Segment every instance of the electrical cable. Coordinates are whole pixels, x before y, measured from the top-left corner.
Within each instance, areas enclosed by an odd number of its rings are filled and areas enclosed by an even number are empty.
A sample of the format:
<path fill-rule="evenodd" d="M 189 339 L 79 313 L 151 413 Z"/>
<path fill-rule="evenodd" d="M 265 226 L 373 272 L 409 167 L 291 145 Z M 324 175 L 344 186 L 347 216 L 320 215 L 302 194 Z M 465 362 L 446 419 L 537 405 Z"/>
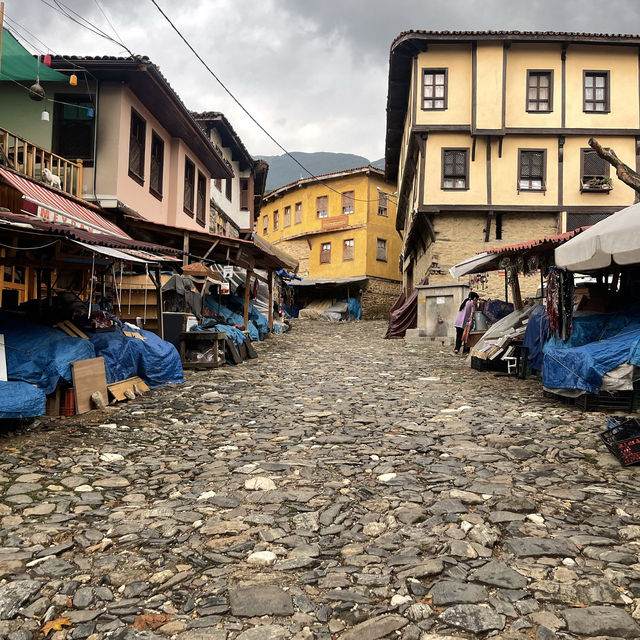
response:
<path fill-rule="evenodd" d="M 198 53 L 186 38 L 157 3 L 156 0 L 150 0 L 176 33 L 210 74 L 238 106 L 265 135 L 281 150 L 313 179 L 335 193 L 342 194 L 342 192 L 334 188 L 319 177 L 309 170 L 298 160 L 264 128 L 222 81 Z M 361 202 L 375 202 L 379 200 L 359 199 L 353 198 L 350 200 Z"/>
<path fill-rule="evenodd" d="M 32 247 L 17 247 L 0 243 L 0 247 L 13 250 L 22 251 L 29 251 L 43 249 L 52 245 L 57 244 L 60 240 L 56 240 L 46 244 Z"/>

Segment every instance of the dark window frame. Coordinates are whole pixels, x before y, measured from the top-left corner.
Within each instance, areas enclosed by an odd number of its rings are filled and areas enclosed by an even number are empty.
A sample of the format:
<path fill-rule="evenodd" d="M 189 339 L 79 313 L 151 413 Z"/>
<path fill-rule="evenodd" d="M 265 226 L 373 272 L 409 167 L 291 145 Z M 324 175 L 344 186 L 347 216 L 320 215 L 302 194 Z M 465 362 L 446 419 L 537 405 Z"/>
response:
<path fill-rule="evenodd" d="M 387 239 L 383 238 L 376 238 L 376 261 L 384 262 L 388 262 L 388 244 Z M 384 257 L 380 257 L 380 251 L 381 247 L 379 245 L 380 241 L 383 243 L 384 253 Z"/>
<path fill-rule="evenodd" d="M 611 93 L 610 70 L 583 70 L 583 112 L 591 114 L 605 114 L 610 113 L 611 109 L 610 98 Z M 596 100 L 595 98 L 587 100 L 586 93 L 588 87 L 586 85 L 586 79 L 588 76 L 592 77 L 601 76 L 605 77 L 605 100 Z M 605 110 L 587 109 L 588 104 L 595 105 L 599 103 L 604 103 Z M 595 90 L 595 82 L 592 88 Z"/>
<path fill-rule="evenodd" d="M 520 193 L 521 191 L 528 192 L 532 192 L 545 193 L 547 189 L 546 183 L 547 171 L 547 149 L 543 148 L 518 148 L 517 181 L 517 192 Z M 522 153 L 542 153 L 542 175 L 540 179 L 542 184 L 541 188 L 521 187 L 521 180 L 526 179 L 521 177 L 522 165 Z M 529 182 L 535 178 L 528 177 Z"/>
<path fill-rule="evenodd" d="M 553 112 L 554 73 L 554 69 L 527 69 L 527 78 L 525 102 L 525 108 L 527 112 L 536 114 L 541 113 L 549 113 Z M 529 109 L 529 102 L 535 102 L 537 103 L 546 101 L 537 97 L 532 100 L 529 98 L 530 82 L 531 75 L 541 75 L 545 74 L 549 76 L 549 96 L 547 101 L 549 105 L 548 109 Z M 539 81 L 536 88 L 539 94 L 540 85 Z"/>
<path fill-rule="evenodd" d="M 343 261 L 350 261 L 354 260 L 355 254 L 355 238 L 348 238 L 343 240 Z M 349 241 L 352 245 L 346 245 Z"/>
<path fill-rule="evenodd" d="M 152 195 L 161 200 L 163 199 L 163 183 L 164 161 L 164 151 L 165 143 L 163 138 L 152 128 L 150 152 L 149 190 Z M 160 154 L 154 153 L 154 147 L 160 144 Z M 157 172 L 157 189 L 154 185 L 155 180 L 154 176 Z M 159 157 L 159 162 L 158 159 L 157 154 Z"/>
<path fill-rule="evenodd" d="M 443 147 L 441 150 L 441 189 L 449 191 L 460 191 L 469 190 L 470 178 L 469 174 L 470 172 L 470 147 Z M 465 152 L 465 187 L 457 187 L 455 186 L 451 187 L 445 186 L 445 179 L 455 179 L 460 177 L 458 176 L 445 176 L 445 157 L 447 152 Z"/>
<path fill-rule="evenodd" d="M 355 213 L 355 190 L 352 189 L 341 193 L 341 210 L 343 215 L 351 215 Z"/>
<path fill-rule="evenodd" d="M 597 186 L 588 186 L 585 182 L 585 178 L 610 178 L 611 174 L 611 165 L 606 160 L 602 159 L 598 156 L 602 162 L 604 172 L 599 174 L 585 174 L 585 156 L 588 154 L 595 154 L 597 157 L 597 152 L 588 146 L 587 148 L 580 148 L 580 174 L 581 192 L 598 193 L 609 193 L 613 187 L 609 181 L 608 186 L 599 187 Z"/>
<path fill-rule="evenodd" d="M 279 230 L 279 210 L 277 209 L 273 211 L 273 230 L 275 231 Z"/>
<path fill-rule="evenodd" d="M 128 167 L 128 175 L 135 181 L 144 186 L 144 174 L 146 154 L 146 128 L 147 122 L 139 112 L 135 108 L 131 107 L 129 144 Z M 132 166 L 132 154 L 134 139 L 140 146 L 140 163 L 141 171 L 139 174 Z M 141 134 L 134 135 L 134 121 L 138 119 L 141 130 Z"/>
<path fill-rule="evenodd" d="M 302 202 L 297 202 L 294 206 L 294 225 L 303 223 L 302 222 Z"/>
<path fill-rule="evenodd" d="M 495 217 L 495 240 L 502 240 L 503 232 L 503 214 L 500 212 L 496 212 Z"/>
<path fill-rule="evenodd" d="M 329 215 L 328 199 L 328 195 L 316 196 L 316 219 L 322 219 L 327 218 Z M 325 208 L 320 210 L 319 205 L 319 201 L 322 199 L 325 204 Z M 322 210 L 326 215 L 319 215 Z"/>
<path fill-rule="evenodd" d="M 320 248 L 320 253 L 319 260 L 320 264 L 331 264 L 331 242 L 324 242 L 326 243 L 321 243 Z M 325 250 L 325 247 L 328 247 L 328 250 Z"/>
<path fill-rule="evenodd" d="M 206 185 L 207 183 L 206 178 L 202 172 L 198 170 L 197 172 L 196 191 L 196 222 L 204 227 L 206 223 L 206 204 L 207 200 L 206 193 Z"/>
<path fill-rule="evenodd" d="M 196 178 L 196 170 L 195 163 L 189 159 L 189 157 L 185 155 L 184 171 L 183 208 L 184 212 L 191 217 L 194 217 L 195 194 L 196 184 L 195 182 Z M 189 180 L 188 172 L 191 175 Z M 188 188 L 188 187 L 190 187 L 190 193 Z"/>
<path fill-rule="evenodd" d="M 225 195 L 228 201 L 232 203 L 232 179 L 231 178 L 227 179 L 226 178 L 225 191 Z"/>
<path fill-rule="evenodd" d="M 422 68 L 421 79 L 421 109 L 424 111 L 445 111 L 448 107 L 448 68 Z M 442 98 L 433 96 L 434 97 L 425 97 L 425 75 L 430 74 L 435 75 L 440 73 L 444 74 L 444 95 Z M 436 99 L 442 99 L 445 106 L 439 107 L 432 106 L 430 107 L 425 107 L 425 100 L 431 100 L 435 103 Z M 434 77 L 434 81 L 431 85 L 434 89 L 435 94 L 435 87 L 441 85 L 437 85 Z"/>
<path fill-rule="evenodd" d="M 84 167 L 94 167 L 94 144 L 96 120 L 95 117 L 95 94 L 81 94 L 55 93 L 54 98 L 52 132 L 52 151 L 57 155 L 75 161 L 82 158 Z M 94 111 L 94 116 L 90 118 L 91 123 L 89 135 L 87 136 L 88 148 L 86 154 L 74 154 L 60 145 L 64 143 L 65 138 L 64 133 L 61 129 L 64 122 L 73 122 L 64 118 L 64 112 L 66 105 L 62 103 L 74 103 L 74 101 L 78 104 L 86 103 L 91 104 Z"/>

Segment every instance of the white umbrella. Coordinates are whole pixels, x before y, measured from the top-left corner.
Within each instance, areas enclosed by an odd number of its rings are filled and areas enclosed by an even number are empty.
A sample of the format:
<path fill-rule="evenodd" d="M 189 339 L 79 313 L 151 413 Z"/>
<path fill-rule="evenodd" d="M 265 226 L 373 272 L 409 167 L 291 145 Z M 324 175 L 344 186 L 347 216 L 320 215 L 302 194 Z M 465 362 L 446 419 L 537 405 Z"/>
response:
<path fill-rule="evenodd" d="M 555 262 L 558 267 L 565 268 L 571 271 L 591 271 L 607 267 L 613 262 L 619 265 L 624 265 L 640 263 L 640 202 L 613 214 L 592 226 L 575 237 L 555 249 Z"/>

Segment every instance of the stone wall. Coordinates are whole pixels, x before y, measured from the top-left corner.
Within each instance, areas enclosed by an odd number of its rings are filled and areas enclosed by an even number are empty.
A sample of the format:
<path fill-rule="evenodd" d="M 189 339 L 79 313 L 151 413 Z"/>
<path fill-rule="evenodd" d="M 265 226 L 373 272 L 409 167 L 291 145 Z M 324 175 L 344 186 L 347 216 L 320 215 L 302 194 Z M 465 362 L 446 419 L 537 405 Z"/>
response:
<path fill-rule="evenodd" d="M 308 242 L 304 237 L 299 239 L 288 240 L 272 243 L 290 256 L 299 262 L 298 275 L 305 277 L 309 277 L 309 264 L 310 248 Z"/>
<path fill-rule="evenodd" d="M 397 281 L 392 281 L 371 277 L 369 277 L 367 285 L 361 296 L 362 316 L 365 319 L 371 319 L 388 318 L 390 308 L 394 303 L 402 291 L 402 284 Z"/>
<path fill-rule="evenodd" d="M 484 242 L 485 229 L 487 218 L 485 213 L 444 213 L 434 216 L 433 223 L 437 240 L 429 246 L 426 252 L 419 251 L 414 268 L 414 285 L 420 284 L 427 276 L 429 284 L 456 283 L 449 273 L 449 268 L 461 261 L 487 249 L 520 243 L 558 234 L 558 214 L 553 212 L 528 213 L 510 213 L 502 215 L 502 239 L 495 240 L 495 221 L 492 222 L 491 241 Z M 488 279 L 486 283 L 471 286 L 484 298 L 497 298 L 504 299 L 504 275 L 496 271 L 488 273 Z M 540 276 L 520 277 L 522 297 L 534 295 L 540 283 Z M 469 282 L 470 276 L 464 276 L 458 280 L 463 283 Z"/>

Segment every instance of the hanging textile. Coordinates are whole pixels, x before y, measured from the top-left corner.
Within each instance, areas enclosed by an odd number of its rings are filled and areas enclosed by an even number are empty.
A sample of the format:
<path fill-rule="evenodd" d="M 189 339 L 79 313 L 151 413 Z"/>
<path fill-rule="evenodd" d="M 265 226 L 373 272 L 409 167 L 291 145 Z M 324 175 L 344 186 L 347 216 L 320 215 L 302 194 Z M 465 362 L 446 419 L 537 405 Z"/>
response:
<path fill-rule="evenodd" d="M 547 316 L 549 323 L 549 328 L 551 335 L 559 337 L 565 341 L 571 336 L 573 307 L 573 274 L 569 272 L 563 271 L 554 267 L 550 267 L 547 282 L 546 300 Z"/>

